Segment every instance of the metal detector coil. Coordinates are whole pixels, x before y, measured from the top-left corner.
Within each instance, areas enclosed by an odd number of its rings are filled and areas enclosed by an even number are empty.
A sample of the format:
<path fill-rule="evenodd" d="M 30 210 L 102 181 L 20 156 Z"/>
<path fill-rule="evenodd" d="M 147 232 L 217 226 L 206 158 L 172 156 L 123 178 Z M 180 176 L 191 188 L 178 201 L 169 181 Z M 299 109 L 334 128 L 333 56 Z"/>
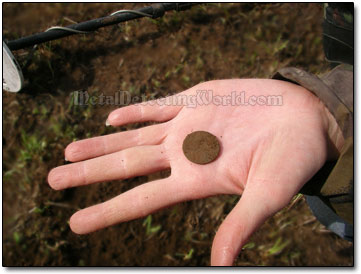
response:
<path fill-rule="evenodd" d="M 8 47 L 4 41 L 3 44 L 3 89 L 10 92 L 17 92 L 21 90 L 22 89 L 24 80 L 22 72 L 18 63 Z"/>

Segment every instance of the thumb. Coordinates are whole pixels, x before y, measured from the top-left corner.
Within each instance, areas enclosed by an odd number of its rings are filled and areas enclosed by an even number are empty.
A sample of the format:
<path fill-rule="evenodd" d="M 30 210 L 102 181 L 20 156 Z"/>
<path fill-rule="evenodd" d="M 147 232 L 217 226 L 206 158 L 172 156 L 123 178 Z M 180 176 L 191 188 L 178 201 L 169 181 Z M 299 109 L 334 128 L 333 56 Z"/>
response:
<path fill-rule="evenodd" d="M 267 149 L 261 149 L 261 154 L 255 154 L 254 163 L 249 172 L 245 189 L 240 200 L 223 222 L 217 232 L 213 242 L 211 257 L 211 265 L 231 265 L 243 246 L 248 240 L 251 235 L 271 216 L 288 204 L 292 198 L 299 190 L 317 171 L 325 163 L 327 154 L 327 147 L 324 138 L 320 137 L 319 127 L 314 127 L 318 131 L 314 132 L 310 128 L 308 131 L 302 130 L 294 130 L 290 132 L 289 130 L 277 131 L 281 133 L 267 143 Z"/>
<path fill-rule="evenodd" d="M 273 158 L 267 154 L 263 155 L 261 164 L 249 174 L 245 189 L 240 200 L 223 222 L 217 232 L 213 242 L 211 260 L 211 265 L 232 265 L 234 260 L 239 253 L 243 245 L 247 242 L 250 237 L 268 218 L 286 206 L 302 186 L 304 182 L 308 181 L 316 171 L 317 165 L 313 165 L 310 159 L 299 157 L 294 157 L 280 165 L 278 159 L 287 159 L 285 150 L 278 150 Z M 303 172 L 291 172 L 298 171 L 303 164 Z"/>
<path fill-rule="evenodd" d="M 271 216 L 284 207 L 291 200 L 292 195 L 287 199 L 272 199 L 269 195 L 265 196 L 262 189 L 258 189 L 258 191 L 253 191 L 254 188 L 252 184 L 252 188 L 246 188 L 240 200 L 225 219 L 219 228 L 215 236 L 212 247 L 211 260 L 211 265 L 216 266 L 231 266 L 239 253 L 243 245 L 246 244 L 251 235 Z"/>

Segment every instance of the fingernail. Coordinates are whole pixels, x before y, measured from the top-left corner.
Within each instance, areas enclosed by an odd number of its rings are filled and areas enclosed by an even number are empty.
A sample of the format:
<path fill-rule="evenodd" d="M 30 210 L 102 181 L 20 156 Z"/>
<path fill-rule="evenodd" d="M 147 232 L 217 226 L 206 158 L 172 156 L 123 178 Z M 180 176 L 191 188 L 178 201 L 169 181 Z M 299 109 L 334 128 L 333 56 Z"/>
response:
<path fill-rule="evenodd" d="M 57 169 L 52 169 L 54 170 L 51 170 L 48 176 L 48 182 L 51 187 L 56 190 L 62 189 L 61 188 L 62 181 L 63 179 L 63 175 L 61 173 L 57 172 Z"/>
<path fill-rule="evenodd" d="M 108 126 L 106 127 L 110 126 L 110 124 L 107 118 L 105 125 Z"/>
<path fill-rule="evenodd" d="M 66 157 L 65 156 L 65 161 L 68 161 Z"/>

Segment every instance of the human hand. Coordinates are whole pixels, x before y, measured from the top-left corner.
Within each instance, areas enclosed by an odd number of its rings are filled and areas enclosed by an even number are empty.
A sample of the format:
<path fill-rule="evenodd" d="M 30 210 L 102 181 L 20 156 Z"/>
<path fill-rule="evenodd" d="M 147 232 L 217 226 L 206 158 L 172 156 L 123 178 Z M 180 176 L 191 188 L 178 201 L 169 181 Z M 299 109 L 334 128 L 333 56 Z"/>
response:
<path fill-rule="evenodd" d="M 227 106 L 211 104 L 191 107 L 177 105 L 139 104 L 120 108 L 109 114 L 107 122 L 114 127 L 135 122 L 156 121 L 161 123 L 139 129 L 78 141 L 71 144 L 65 149 L 65 156 L 67 160 L 75 163 L 55 168 L 49 173 L 48 180 L 51 187 L 57 190 L 104 181 L 129 178 L 144 175 L 171 167 L 171 175 L 167 178 L 140 185 L 106 202 L 76 212 L 70 219 L 70 227 L 75 233 L 82 234 L 89 233 L 119 223 L 142 217 L 160 209 L 187 200 L 198 199 L 220 194 L 237 194 L 243 196 L 219 228 L 213 242 L 211 260 L 211 265 L 231 265 L 243 246 L 249 238 L 265 220 L 284 207 L 307 181 L 322 167 L 326 160 L 337 156 L 337 151 L 342 145 L 342 135 L 333 118 L 318 98 L 300 86 L 277 80 L 241 79 L 205 82 L 183 92 L 182 95 L 193 96 L 200 90 L 212 90 L 214 95 L 227 96 L 233 91 L 245 91 L 246 97 L 282 95 L 282 106 L 255 105 Z M 216 160 L 206 165 L 199 165 L 191 162 L 183 155 L 182 144 L 184 139 L 190 132 L 200 130 L 207 131 L 218 137 L 221 144 L 220 154 Z"/>

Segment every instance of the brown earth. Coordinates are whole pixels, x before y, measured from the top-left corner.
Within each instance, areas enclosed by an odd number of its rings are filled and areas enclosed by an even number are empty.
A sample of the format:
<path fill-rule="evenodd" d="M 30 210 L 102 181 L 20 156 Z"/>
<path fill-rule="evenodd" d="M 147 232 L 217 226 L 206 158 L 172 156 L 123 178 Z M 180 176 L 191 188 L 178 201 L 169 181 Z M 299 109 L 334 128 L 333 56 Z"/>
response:
<path fill-rule="evenodd" d="M 104 126 L 106 115 L 117 106 L 112 105 L 78 106 L 71 103 L 75 91 L 86 91 L 93 95 L 111 95 L 120 90 L 129 90 L 133 96 L 161 97 L 167 94 L 179 92 L 200 82 L 213 79 L 268 77 L 277 69 L 286 66 L 297 66 L 314 73 L 323 73 L 329 68 L 322 51 L 321 25 L 323 10 L 319 4 L 213 4 L 197 6 L 183 13 L 171 12 L 159 20 L 142 19 L 108 27 L 87 35 L 78 35 L 40 45 L 36 50 L 27 49 L 14 52 L 22 68 L 27 86 L 18 94 L 3 92 L 3 266 L 209 266 L 212 239 L 219 225 L 239 198 L 232 196 L 221 196 L 180 204 L 143 219 L 120 224 L 89 235 L 79 236 L 71 232 L 67 223 L 71 215 L 78 209 L 104 201 L 141 183 L 168 175 L 169 171 L 132 179 L 81 187 L 57 192 L 47 185 L 47 173 L 53 167 L 64 164 L 64 149 L 71 141 L 137 127 L 145 125 L 139 124 L 113 129 Z M 353 245 L 328 231 L 314 219 L 303 197 L 299 195 L 290 206 L 267 221 L 244 248 L 235 264 L 241 266 L 265 265 L 270 266 L 353 266 Z M 120 9 L 142 7 L 144 4 L 59 4 L 5 3 L 3 7 L 3 37 L 10 40 L 44 30 L 53 25 L 67 25 L 103 16 Z"/>

